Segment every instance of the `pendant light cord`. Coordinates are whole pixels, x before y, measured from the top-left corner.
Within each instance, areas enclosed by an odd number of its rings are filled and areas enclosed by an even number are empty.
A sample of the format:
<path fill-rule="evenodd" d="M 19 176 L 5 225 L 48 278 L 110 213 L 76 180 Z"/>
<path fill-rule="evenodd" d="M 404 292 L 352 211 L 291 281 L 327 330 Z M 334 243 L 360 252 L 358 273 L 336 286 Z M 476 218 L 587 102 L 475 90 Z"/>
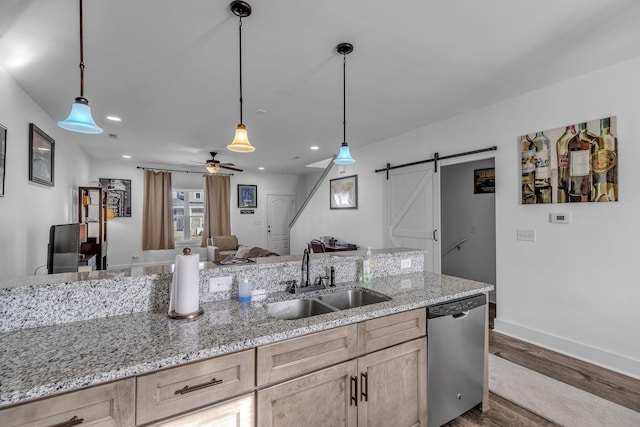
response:
<path fill-rule="evenodd" d="M 343 142 L 347 143 L 346 142 L 346 53 L 344 53 L 343 56 Z"/>
<path fill-rule="evenodd" d="M 80 17 L 79 21 L 80 25 L 79 24 L 80 32 L 80 62 L 79 66 L 80 70 L 80 97 L 84 98 L 84 72 L 85 64 L 84 66 L 83 45 L 83 1 L 79 0 L 79 9 Z"/>
<path fill-rule="evenodd" d="M 239 100 L 240 104 L 240 123 L 243 123 L 243 99 L 242 92 L 243 94 L 242 87 L 242 18 L 240 15 L 239 22 L 239 88 L 240 96 Z"/>

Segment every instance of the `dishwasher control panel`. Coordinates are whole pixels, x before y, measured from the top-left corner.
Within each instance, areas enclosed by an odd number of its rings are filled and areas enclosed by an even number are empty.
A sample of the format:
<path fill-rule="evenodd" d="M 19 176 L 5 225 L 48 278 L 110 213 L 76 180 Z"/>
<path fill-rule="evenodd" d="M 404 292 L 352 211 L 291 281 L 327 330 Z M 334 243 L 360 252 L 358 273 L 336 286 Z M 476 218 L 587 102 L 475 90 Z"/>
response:
<path fill-rule="evenodd" d="M 427 307 L 427 317 L 428 319 L 452 315 L 456 315 L 486 304 L 486 295 L 484 294 L 448 302 L 445 303 Z"/>

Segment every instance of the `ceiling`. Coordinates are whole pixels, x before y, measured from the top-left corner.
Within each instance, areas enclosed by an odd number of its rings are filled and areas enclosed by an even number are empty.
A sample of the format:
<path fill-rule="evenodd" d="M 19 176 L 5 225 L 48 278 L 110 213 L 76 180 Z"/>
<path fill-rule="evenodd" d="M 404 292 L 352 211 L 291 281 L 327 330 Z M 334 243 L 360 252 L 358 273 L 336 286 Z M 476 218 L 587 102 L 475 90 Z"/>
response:
<path fill-rule="evenodd" d="M 640 55 L 640 3 L 636 0 L 548 0 L 526 1 L 500 0 L 421 0 L 399 2 L 376 0 L 249 0 L 254 12 L 242 21 L 244 120 L 255 152 L 247 155 L 226 151 L 239 121 L 238 47 L 238 18 L 229 11 L 230 0 L 85 0 L 84 13 L 85 96 L 89 99 L 95 121 L 106 130 L 102 135 L 72 135 L 94 159 L 122 160 L 122 154 L 129 154 L 136 165 L 161 164 L 178 169 L 198 169 L 213 150 L 219 152 L 217 159 L 252 171 L 263 165 L 265 172 L 305 173 L 304 166 L 336 154 L 342 141 L 342 57 L 334 50 L 340 42 L 352 42 L 355 51 L 347 57 L 347 141 L 351 147 L 358 147 Z M 64 120 L 79 89 L 78 0 L 2 0 L 0 7 L 0 64 L 54 121 Z M 122 117 L 120 124 L 106 121 L 107 114 Z"/>

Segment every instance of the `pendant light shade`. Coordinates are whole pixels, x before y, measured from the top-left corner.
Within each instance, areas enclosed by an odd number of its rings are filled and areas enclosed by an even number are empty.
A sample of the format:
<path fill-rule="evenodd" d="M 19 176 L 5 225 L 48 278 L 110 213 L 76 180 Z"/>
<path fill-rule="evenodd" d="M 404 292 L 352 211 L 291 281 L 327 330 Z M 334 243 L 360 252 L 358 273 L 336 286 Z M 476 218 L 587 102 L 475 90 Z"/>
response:
<path fill-rule="evenodd" d="M 84 74 L 83 45 L 83 0 L 79 0 L 80 34 L 80 96 L 75 98 L 75 101 L 72 105 L 71 111 L 65 120 L 58 122 L 58 126 L 64 129 L 75 132 L 89 134 L 99 134 L 104 131 L 96 124 L 92 116 L 88 100 L 84 96 Z"/>
<path fill-rule="evenodd" d="M 355 164 L 355 160 L 351 156 L 348 144 L 346 141 L 346 55 L 351 53 L 353 50 L 353 45 L 349 43 L 340 43 L 336 49 L 338 53 L 343 55 L 343 139 L 338 156 L 334 160 L 334 164 L 343 165 Z"/>
<path fill-rule="evenodd" d="M 251 15 L 251 7 L 247 2 L 235 0 L 230 4 L 230 8 L 234 15 L 239 16 L 239 82 L 240 96 L 239 100 L 240 104 L 240 122 L 237 126 L 234 139 L 227 147 L 228 150 L 241 153 L 249 153 L 255 151 L 255 147 L 252 146 L 248 138 L 246 127 L 243 122 L 243 106 L 242 83 L 242 18 Z"/>

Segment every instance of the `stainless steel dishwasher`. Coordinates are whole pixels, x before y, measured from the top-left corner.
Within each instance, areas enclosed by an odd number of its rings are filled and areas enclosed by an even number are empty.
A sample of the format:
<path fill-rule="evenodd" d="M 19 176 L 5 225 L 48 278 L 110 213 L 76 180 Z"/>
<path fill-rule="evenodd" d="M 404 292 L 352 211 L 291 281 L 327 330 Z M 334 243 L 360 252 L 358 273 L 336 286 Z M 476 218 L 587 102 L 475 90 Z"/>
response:
<path fill-rule="evenodd" d="M 427 399 L 427 411 L 428 427 L 439 427 L 467 411 L 482 402 L 483 396 L 485 324 L 486 296 L 482 294 L 476 296 L 427 307 L 427 382 L 428 386 Z"/>

